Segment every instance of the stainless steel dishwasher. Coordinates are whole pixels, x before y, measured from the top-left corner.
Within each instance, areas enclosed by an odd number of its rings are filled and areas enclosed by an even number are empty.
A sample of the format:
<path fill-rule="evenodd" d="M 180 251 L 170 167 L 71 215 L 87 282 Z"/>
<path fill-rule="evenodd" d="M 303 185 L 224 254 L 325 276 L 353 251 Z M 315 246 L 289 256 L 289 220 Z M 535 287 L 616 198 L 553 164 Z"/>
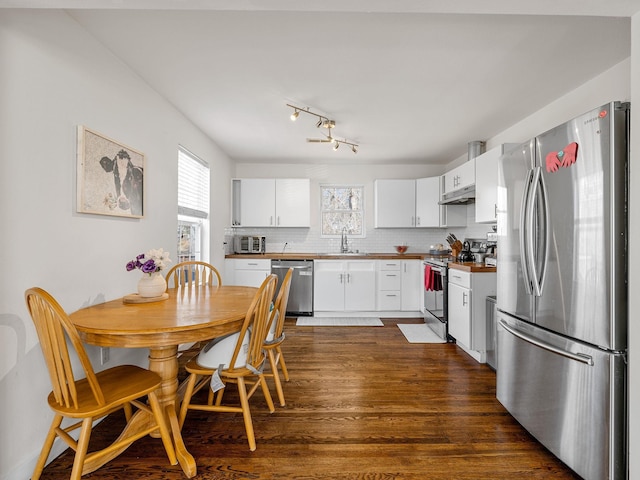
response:
<path fill-rule="evenodd" d="M 281 284 L 288 269 L 293 267 L 293 271 L 287 308 L 287 314 L 294 316 L 313 316 L 313 260 L 289 260 L 285 259 L 279 260 L 271 259 L 271 273 L 278 275 L 278 286 Z"/>

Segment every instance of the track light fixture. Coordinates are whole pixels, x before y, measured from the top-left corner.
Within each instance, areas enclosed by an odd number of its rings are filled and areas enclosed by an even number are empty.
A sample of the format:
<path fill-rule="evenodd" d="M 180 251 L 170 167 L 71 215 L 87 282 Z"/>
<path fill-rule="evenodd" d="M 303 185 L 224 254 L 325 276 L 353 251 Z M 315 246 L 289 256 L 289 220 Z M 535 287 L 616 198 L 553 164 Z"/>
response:
<path fill-rule="evenodd" d="M 294 110 L 290 117 L 292 121 L 296 120 L 301 112 L 317 117 L 318 120 L 315 127 L 319 128 L 322 127 L 328 129 L 329 134 L 324 136 L 327 138 L 321 139 L 307 139 L 308 142 L 313 143 L 332 143 L 334 151 L 338 149 L 341 143 L 351 146 L 351 151 L 355 154 L 359 145 L 349 142 L 346 140 L 339 140 L 333 137 L 331 131 L 336 125 L 335 121 L 324 116 L 311 111 L 309 107 L 304 107 L 304 108 L 289 104 L 285 104 Z"/>

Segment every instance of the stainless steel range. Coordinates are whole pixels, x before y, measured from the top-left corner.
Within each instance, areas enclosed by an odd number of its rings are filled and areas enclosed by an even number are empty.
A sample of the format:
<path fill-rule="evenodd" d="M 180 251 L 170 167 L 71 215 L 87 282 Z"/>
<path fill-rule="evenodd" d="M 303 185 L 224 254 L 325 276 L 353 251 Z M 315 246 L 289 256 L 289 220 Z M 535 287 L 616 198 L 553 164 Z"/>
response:
<path fill-rule="evenodd" d="M 445 255 L 441 256 L 425 257 L 423 261 L 424 275 L 424 309 L 423 311 L 425 322 L 438 336 L 444 340 L 448 340 L 448 327 L 447 323 L 448 301 L 448 281 L 447 277 L 449 257 Z"/>

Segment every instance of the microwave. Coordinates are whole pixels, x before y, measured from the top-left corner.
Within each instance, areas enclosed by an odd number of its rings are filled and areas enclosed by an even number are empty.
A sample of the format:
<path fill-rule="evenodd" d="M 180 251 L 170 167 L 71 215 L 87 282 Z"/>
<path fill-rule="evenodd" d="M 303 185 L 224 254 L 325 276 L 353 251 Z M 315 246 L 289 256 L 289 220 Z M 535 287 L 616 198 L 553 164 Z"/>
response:
<path fill-rule="evenodd" d="M 265 253 L 266 251 L 266 236 L 234 236 L 234 253 L 252 254 Z"/>

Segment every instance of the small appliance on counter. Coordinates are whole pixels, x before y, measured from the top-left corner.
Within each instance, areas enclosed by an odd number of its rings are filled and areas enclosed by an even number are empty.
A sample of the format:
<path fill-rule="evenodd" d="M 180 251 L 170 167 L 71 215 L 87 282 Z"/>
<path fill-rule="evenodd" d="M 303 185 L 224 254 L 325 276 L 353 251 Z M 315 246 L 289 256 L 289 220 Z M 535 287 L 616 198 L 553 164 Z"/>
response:
<path fill-rule="evenodd" d="M 234 237 L 234 253 L 239 254 L 258 254 L 266 252 L 266 236 L 242 236 L 238 235 Z"/>
<path fill-rule="evenodd" d="M 497 267 L 497 258 L 494 256 L 488 256 L 486 257 L 485 258 L 485 266 L 496 267 Z"/>
<path fill-rule="evenodd" d="M 497 267 L 497 235 L 495 231 L 487 233 L 486 249 L 485 264 L 487 266 Z"/>
<path fill-rule="evenodd" d="M 471 249 L 469 241 L 465 240 L 463 243 L 463 248 L 460 252 L 457 257 L 457 261 L 460 262 L 472 262 L 474 259 L 473 252 L 472 254 Z"/>
<path fill-rule="evenodd" d="M 464 243 L 464 248 L 459 256 L 458 261 L 479 263 L 480 264 L 484 264 L 488 251 L 487 241 L 484 239 L 479 239 L 467 238 Z"/>

